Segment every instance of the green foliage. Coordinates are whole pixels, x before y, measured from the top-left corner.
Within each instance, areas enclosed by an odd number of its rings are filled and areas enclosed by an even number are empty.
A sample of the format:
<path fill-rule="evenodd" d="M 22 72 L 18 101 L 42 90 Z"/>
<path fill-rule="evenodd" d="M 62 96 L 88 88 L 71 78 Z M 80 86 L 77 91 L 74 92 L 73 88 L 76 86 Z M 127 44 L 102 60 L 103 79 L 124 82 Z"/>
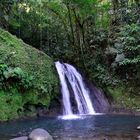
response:
<path fill-rule="evenodd" d="M 78 67 L 88 79 L 104 89 L 109 86 L 116 86 L 123 83 L 127 88 L 131 86 L 131 89 L 139 89 L 134 94 L 139 95 L 140 65 L 140 42 L 139 38 L 140 34 L 140 16 L 139 12 L 140 4 L 138 0 L 111 0 L 113 1 L 105 0 L 27 0 L 19 0 L 21 1 L 14 0 L 8 1 L 2 0 L 2 4 L 0 4 L 0 26 L 20 38 L 21 38 L 27 43 L 43 51 L 51 56 L 55 60 L 60 60 L 71 63 Z M 26 79 L 24 84 L 28 85 L 30 80 L 33 82 L 35 91 L 31 92 L 31 96 L 34 92 L 41 93 L 37 96 L 42 97 L 49 95 L 47 102 L 51 101 L 52 92 L 56 93 L 58 79 L 53 74 L 54 72 L 52 60 L 43 53 L 25 44 L 21 41 L 0 29 L 0 52 L 1 62 L 7 65 L 13 72 L 17 67 L 16 74 L 22 76 L 20 69 L 29 75 L 33 76 L 34 80 L 28 79 L 25 75 L 22 79 Z M 37 102 L 37 97 L 29 96 L 29 102 Z M 43 105 L 45 103 L 42 98 L 41 99 Z"/>
<path fill-rule="evenodd" d="M 4 31 L 0 29 L 2 38 L 6 38 L 5 41 L 8 43 L 4 43 L 0 41 L 0 53 L 1 63 L 5 64 L 10 67 L 14 68 L 18 67 L 22 69 L 26 73 L 34 77 L 33 84 L 34 85 L 37 87 L 39 87 L 44 86 L 47 90 L 48 94 L 50 94 L 55 91 L 56 92 L 57 83 L 57 79 L 55 75 L 54 76 L 55 71 L 53 67 L 54 65 L 52 59 L 48 56 L 44 54 L 44 53 L 37 50 L 26 44 L 25 44 L 20 40 L 18 40 L 18 39 L 7 32 Z M 9 42 L 13 42 L 15 41 L 18 43 L 13 45 L 15 46 L 11 46 Z M 39 61 L 36 61 L 37 57 Z M 17 44 L 19 44 L 19 45 L 17 48 Z M 7 38 L 5 37 L 9 37 Z"/>
<path fill-rule="evenodd" d="M 55 98 L 53 96 L 48 94 L 48 91 L 44 85 L 33 85 L 33 77 L 23 72 L 21 68 L 18 67 L 14 68 L 9 67 L 5 64 L 0 64 L 0 102 L 1 100 L 0 109 L 0 120 L 2 121 L 14 119 L 25 116 L 35 116 L 37 112 L 36 108 L 35 107 L 39 104 L 48 108 L 49 104 L 50 104 L 51 98 Z M 29 107 L 32 106 L 32 108 Z"/>
<path fill-rule="evenodd" d="M 0 18 L 0 26 L 4 28 L 7 28 L 8 24 L 7 24 L 9 16 L 10 11 L 15 1 L 16 0 L 8 0 L 4 1 L 6 0 L 1 0 L 0 3 L 1 1 L 0 6 L 0 12 L 1 10 Z"/>
<path fill-rule="evenodd" d="M 132 1 L 126 0 L 120 1 L 116 0 L 112 0 L 112 9 L 113 7 L 111 14 L 112 12 L 112 18 L 111 16 L 113 23 L 113 24 L 117 25 L 130 24 L 135 23 L 139 23 L 139 17 L 140 19 L 139 10 L 139 2 L 136 0 L 137 1 Z"/>
<path fill-rule="evenodd" d="M 39 103 L 47 109 L 50 105 L 50 101 L 54 98 L 58 92 L 58 80 L 55 74 L 54 66 L 53 62 L 50 57 L 45 54 L 44 53 L 37 50 L 19 40 L 15 37 L 1 29 L 0 30 L 1 34 L 0 35 L 2 40 L 0 40 L 0 95 L 0 101 L 1 99 L 0 108 L 0 120 L 7 120 L 15 118 L 17 118 L 30 115 L 35 115 L 37 112 L 36 105 L 37 107 Z M 35 109 L 31 110 L 30 110 L 30 106 L 31 106 Z M 11 43 L 12 42 L 15 44 L 11 45 Z M 5 40 L 2 39 L 4 38 Z"/>
<path fill-rule="evenodd" d="M 22 101 L 22 97 L 18 92 L 16 89 L 12 89 L 8 91 L 6 91 L 0 90 L 0 120 L 2 121 L 6 121 L 10 119 L 15 119 L 19 117 L 18 115 L 18 111 L 21 110 L 22 110 L 22 105 L 23 107 Z"/>
<path fill-rule="evenodd" d="M 140 53 L 140 37 L 139 39 L 140 33 L 140 25 L 138 24 L 130 24 L 132 25 L 127 25 L 121 28 L 120 32 L 119 32 L 115 41 L 114 47 L 116 48 L 118 53 L 115 60 L 114 65 L 116 62 L 115 69 L 118 71 L 122 71 L 122 75 L 123 73 L 125 78 L 131 80 L 130 83 L 133 80 L 139 81 L 140 80 L 138 74 L 139 76 Z"/>
<path fill-rule="evenodd" d="M 0 27 L 0 45 L 6 45 L 12 47 L 16 47 L 17 48 L 21 46 L 20 40 L 19 42 L 13 35 L 12 37 L 12 35 L 5 31 L 4 33 L 3 31 Z"/>
<path fill-rule="evenodd" d="M 11 85 L 15 86 L 20 89 L 22 88 L 23 89 L 31 89 L 29 88 L 33 87 L 32 80 L 33 82 L 33 77 L 28 75 L 28 74 L 23 72 L 21 68 L 18 67 L 14 68 L 9 67 L 5 64 L 0 64 L 0 87 L 5 89 L 9 87 L 7 86 L 13 86 Z"/>
<path fill-rule="evenodd" d="M 139 99 L 140 101 L 140 96 L 138 95 L 133 94 L 131 90 L 130 92 L 131 88 L 132 87 L 125 87 L 125 85 L 118 85 L 120 86 L 112 87 L 107 87 L 107 93 L 109 97 L 110 95 L 113 99 L 113 103 L 111 104 L 119 105 L 117 106 L 122 108 L 123 107 L 135 110 L 136 111 L 140 111 L 140 104 Z M 136 91 L 135 89 L 135 92 L 133 88 L 133 90 L 135 93 Z"/>
<path fill-rule="evenodd" d="M 51 100 L 51 98 L 50 96 L 39 93 L 35 90 L 26 90 L 26 93 L 22 94 L 17 88 L 11 87 L 10 89 L 2 90 L 0 88 L 0 121 L 5 121 L 9 120 L 16 119 L 23 117 L 35 116 L 37 113 L 37 109 L 36 107 L 40 105 L 45 107 L 47 111 Z"/>
<path fill-rule="evenodd" d="M 102 66 L 104 65 L 98 65 L 93 69 L 94 73 L 94 74 L 92 78 L 96 81 L 99 86 L 100 84 L 100 87 L 110 86 L 110 85 L 114 86 L 118 84 L 119 82 L 119 80 L 111 77 L 113 77 L 113 74 L 109 73 L 106 69 L 106 68 Z"/>
<path fill-rule="evenodd" d="M 120 47 L 118 51 L 121 51 L 122 48 L 122 53 L 124 53 L 125 57 L 125 58 L 121 63 L 120 61 L 120 65 L 122 65 L 135 64 L 140 63 L 140 37 L 139 39 L 140 33 L 140 25 L 138 24 L 130 24 L 132 25 L 127 25 L 122 28 L 119 34 L 118 40 L 121 42 L 118 42 L 122 45 L 121 48 Z"/>

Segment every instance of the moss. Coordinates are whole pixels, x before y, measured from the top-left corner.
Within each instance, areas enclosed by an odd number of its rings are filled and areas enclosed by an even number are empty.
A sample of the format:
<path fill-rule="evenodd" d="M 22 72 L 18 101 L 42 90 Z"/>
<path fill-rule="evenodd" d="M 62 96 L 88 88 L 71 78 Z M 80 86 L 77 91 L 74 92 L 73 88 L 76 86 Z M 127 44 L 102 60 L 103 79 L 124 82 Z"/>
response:
<path fill-rule="evenodd" d="M 116 106 L 124 107 L 130 109 L 134 109 L 136 111 L 140 111 L 140 96 L 135 95 L 130 92 L 129 87 L 123 86 L 125 85 L 119 85 L 121 86 L 113 87 L 108 87 L 107 89 L 109 96 L 111 96 L 113 99 L 113 104 L 118 105 Z"/>
<path fill-rule="evenodd" d="M 0 44 L 4 44 L 8 46 L 14 47 L 18 47 L 16 48 L 21 47 L 21 41 L 17 40 L 16 37 L 15 37 L 7 32 L 2 30 L 0 27 Z"/>
<path fill-rule="evenodd" d="M 46 95 L 38 93 L 35 91 L 32 90 L 27 93 L 29 94 L 24 94 L 23 97 L 23 102 L 24 104 L 28 103 L 33 104 L 41 104 L 46 106 L 47 108 L 50 103 L 51 97 L 51 96 Z"/>
<path fill-rule="evenodd" d="M 52 59 L 44 53 L 26 44 L 21 40 L 17 39 L 16 37 L 5 31 L 1 29 L 0 30 L 0 62 L 2 62 L 11 67 L 18 67 L 28 74 L 34 77 L 34 82 L 33 84 L 37 87 L 39 87 L 46 90 L 45 95 L 43 94 L 38 93 L 38 90 L 34 89 L 30 91 L 28 91 L 24 94 L 15 92 L 11 97 L 10 94 L 11 90 L 7 91 L 0 91 L 0 95 L 1 99 L 0 100 L 4 100 L 0 103 L 1 104 L 0 115 L 0 120 L 3 120 L 15 118 L 18 116 L 17 111 L 17 107 L 13 108 L 10 108 L 17 105 L 21 107 L 22 107 L 27 103 L 32 104 L 36 104 L 40 103 L 46 106 L 47 107 L 49 106 L 50 102 L 56 95 L 58 91 L 58 81 L 54 67 L 54 64 Z M 4 99 L 10 98 L 15 99 L 16 100 L 12 100 L 14 102 L 11 102 L 11 107 L 8 103 L 6 105 Z M 9 116 L 11 111 L 14 115 Z M 10 109 L 5 109 L 8 108 L 8 104 Z"/>
<path fill-rule="evenodd" d="M 29 74 L 34 76 L 35 77 L 35 81 L 34 82 L 41 85 L 43 84 L 47 84 L 48 85 L 48 89 L 49 93 L 52 89 L 49 89 L 54 85 L 55 87 L 57 83 L 57 79 L 55 75 L 53 74 L 55 73 L 53 68 L 54 66 L 52 59 L 48 56 L 42 52 L 24 43 L 20 40 L 19 40 L 15 37 L 14 37 L 10 34 L 9 33 L 2 30 L 0 30 L 1 34 L 1 38 L 5 38 L 5 42 L 1 42 L 1 39 L 0 42 L 0 55 L 1 61 L 7 64 L 8 65 L 16 67 L 20 67 L 23 70 Z M 11 47 L 11 42 L 13 42 L 14 46 L 12 45 Z"/>
<path fill-rule="evenodd" d="M 0 94 L 0 120 L 3 121 L 11 119 L 15 119 L 18 118 L 18 110 L 21 109 L 22 109 L 22 97 L 19 93 L 18 95 L 18 91 L 15 89 L 8 91 L 2 91 L 1 89 Z"/>

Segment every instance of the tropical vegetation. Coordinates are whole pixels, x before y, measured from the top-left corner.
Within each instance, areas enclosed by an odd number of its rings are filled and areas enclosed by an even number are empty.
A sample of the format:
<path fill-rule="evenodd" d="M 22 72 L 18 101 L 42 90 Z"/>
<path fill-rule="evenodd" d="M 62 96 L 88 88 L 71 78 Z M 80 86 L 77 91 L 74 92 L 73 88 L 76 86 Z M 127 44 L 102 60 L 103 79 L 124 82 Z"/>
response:
<path fill-rule="evenodd" d="M 0 85 L 1 89 L 0 96 L 4 96 L 4 99 L 9 96 L 9 91 L 20 92 L 25 92 L 27 95 L 30 89 L 35 89 L 34 95 L 36 96 L 36 92 L 40 90 L 48 96 L 58 92 L 52 87 L 57 87 L 57 77 L 53 76 L 52 71 L 55 72 L 52 61 L 58 60 L 70 63 L 74 65 L 86 76 L 89 81 L 102 88 L 112 104 L 129 108 L 140 111 L 140 31 L 140 0 L 122 0 L 124 1 L 116 0 L 5 0 L 1 0 L 0 7 L 0 66 Z M 18 38 L 22 39 L 26 43 L 34 47 L 34 48 L 24 44 L 22 41 L 17 39 Z M 4 31 L 5 30 L 18 37 L 13 37 L 8 33 Z M 38 61 L 34 61 L 37 59 L 42 61 L 42 66 Z M 19 60 L 25 59 L 25 63 Z M 31 71 L 35 69 L 35 74 Z M 26 48 L 19 47 L 21 46 L 26 46 Z M 16 54 L 15 51 L 21 52 Z M 26 64 L 30 62 L 30 66 Z M 38 55 L 41 53 L 43 56 Z M 17 100 L 19 103 L 20 99 Z M 51 57 L 50 59 L 47 55 Z"/>

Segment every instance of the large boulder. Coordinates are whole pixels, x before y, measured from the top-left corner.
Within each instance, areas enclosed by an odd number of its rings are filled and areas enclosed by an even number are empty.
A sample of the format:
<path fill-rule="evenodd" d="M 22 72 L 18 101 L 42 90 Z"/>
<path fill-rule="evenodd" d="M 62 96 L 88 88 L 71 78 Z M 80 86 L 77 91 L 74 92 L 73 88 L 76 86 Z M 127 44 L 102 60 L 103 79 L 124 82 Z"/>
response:
<path fill-rule="evenodd" d="M 137 129 L 140 130 L 140 124 L 138 127 L 137 125 Z"/>
<path fill-rule="evenodd" d="M 137 139 L 140 140 L 140 136 L 138 136 Z"/>
<path fill-rule="evenodd" d="M 52 136 L 45 130 L 43 129 L 38 128 L 38 129 L 33 130 L 30 134 L 28 140 L 53 140 Z"/>
<path fill-rule="evenodd" d="M 54 63 L 52 59 L 49 56 L 42 52 L 26 44 L 21 40 L 12 35 L 8 32 L 3 30 L 0 27 L 0 62 L 3 62 L 10 66 L 19 67 L 26 72 L 31 75 L 34 76 L 34 83 L 38 85 L 43 85 L 46 81 L 46 84 L 48 88 L 49 91 L 53 90 L 51 89 L 52 87 L 56 88 L 58 80 L 55 74 L 54 67 Z"/>
<path fill-rule="evenodd" d="M 22 137 L 15 138 L 13 139 L 9 139 L 12 140 L 28 140 L 28 137 L 24 136 Z"/>
<path fill-rule="evenodd" d="M 31 116 L 37 115 L 35 109 L 39 106 L 41 105 L 47 109 L 50 105 L 50 101 L 55 98 L 58 92 L 58 80 L 53 61 L 49 56 L 42 52 L 26 44 L 21 40 L 0 28 L 0 66 L 2 62 L 12 69 L 17 68 L 17 70 L 21 70 L 29 75 L 33 77 L 33 81 L 32 81 L 35 88 L 33 88 L 24 92 L 24 90 L 18 90 L 18 88 L 13 84 L 15 86 L 10 86 L 6 89 L 5 87 L 1 87 L 1 80 L 0 83 L 0 121 L 3 121 L 11 119 L 19 118 L 24 116 L 24 114 L 28 116 L 28 114 Z"/>

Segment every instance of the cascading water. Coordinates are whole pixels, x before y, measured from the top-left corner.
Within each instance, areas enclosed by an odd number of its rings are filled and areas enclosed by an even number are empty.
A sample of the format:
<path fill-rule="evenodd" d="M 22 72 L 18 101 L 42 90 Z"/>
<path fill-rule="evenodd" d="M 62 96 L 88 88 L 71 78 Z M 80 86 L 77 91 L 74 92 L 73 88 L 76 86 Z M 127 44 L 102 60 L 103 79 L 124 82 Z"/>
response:
<path fill-rule="evenodd" d="M 71 100 L 70 102 L 71 91 L 69 90 L 69 86 L 70 86 L 74 95 L 75 101 L 76 101 L 77 109 L 78 110 L 77 115 L 84 115 L 91 114 L 95 114 L 95 111 L 92 104 L 91 100 L 89 96 L 89 91 L 86 87 L 83 81 L 83 79 L 79 72 L 72 66 L 66 63 L 55 62 L 56 67 L 59 77 L 61 84 L 61 89 L 63 101 L 63 115 L 71 117 L 75 115 L 74 114 L 72 109 Z"/>

